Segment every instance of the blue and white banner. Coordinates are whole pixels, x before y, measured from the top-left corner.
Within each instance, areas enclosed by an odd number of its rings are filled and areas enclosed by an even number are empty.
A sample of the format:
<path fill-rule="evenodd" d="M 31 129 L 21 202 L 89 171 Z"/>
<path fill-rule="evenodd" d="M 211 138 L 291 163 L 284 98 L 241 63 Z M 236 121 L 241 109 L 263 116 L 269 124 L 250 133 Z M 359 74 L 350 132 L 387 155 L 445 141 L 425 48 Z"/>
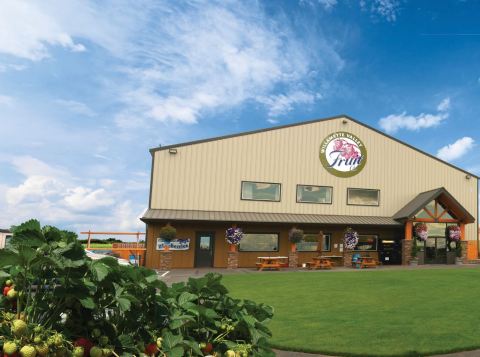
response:
<path fill-rule="evenodd" d="M 164 250 L 164 248 L 167 244 L 169 246 L 170 250 L 188 250 L 189 248 L 190 240 L 189 238 L 183 239 L 175 239 L 170 241 L 166 241 L 160 238 L 157 238 L 157 244 L 156 249 L 159 250 Z"/>

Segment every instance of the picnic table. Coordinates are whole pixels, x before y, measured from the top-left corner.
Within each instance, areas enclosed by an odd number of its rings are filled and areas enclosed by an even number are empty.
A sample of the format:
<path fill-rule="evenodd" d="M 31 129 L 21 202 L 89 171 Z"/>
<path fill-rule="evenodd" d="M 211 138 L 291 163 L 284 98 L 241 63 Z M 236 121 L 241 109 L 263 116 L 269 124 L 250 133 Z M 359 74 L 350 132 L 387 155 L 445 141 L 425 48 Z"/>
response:
<path fill-rule="evenodd" d="M 285 260 L 288 260 L 288 257 L 284 256 L 265 256 L 263 257 L 257 257 L 258 261 L 256 264 L 258 271 L 262 271 L 264 269 L 271 269 L 280 270 L 281 266 L 283 266 Z"/>
<path fill-rule="evenodd" d="M 360 257 L 357 261 L 355 265 L 356 265 L 356 268 L 364 269 L 365 268 L 376 268 L 377 264 L 376 260 L 372 257 Z"/>
<path fill-rule="evenodd" d="M 332 267 L 332 263 L 330 258 L 321 256 L 319 257 L 315 257 L 314 256 L 313 261 L 309 262 L 306 263 L 308 269 L 331 269 Z"/>
<path fill-rule="evenodd" d="M 336 265 L 343 266 L 343 262 L 344 256 L 342 255 L 322 255 L 322 257 L 326 258 L 330 258 L 328 259 L 332 260 L 332 265 Z M 336 264 L 333 264 L 334 263 Z"/>

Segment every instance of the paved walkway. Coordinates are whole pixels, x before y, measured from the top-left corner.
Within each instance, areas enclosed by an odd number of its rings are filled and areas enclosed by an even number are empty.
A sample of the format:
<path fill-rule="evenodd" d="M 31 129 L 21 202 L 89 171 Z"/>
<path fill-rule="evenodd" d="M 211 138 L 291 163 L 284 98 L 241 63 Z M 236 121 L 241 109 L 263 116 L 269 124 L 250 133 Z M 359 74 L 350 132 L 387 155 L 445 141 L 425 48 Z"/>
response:
<path fill-rule="evenodd" d="M 225 269 L 219 268 L 185 269 L 175 269 L 167 272 L 163 271 L 157 271 L 160 279 L 168 284 L 184 281 L 191 277 L 198 278 L 203 276 L 208 273 L 213 272 L 220 273 L 224 275 L 233 274 L 282 274 L 288 272 L 306 272 L 314 274 L 319 273 L 323 273 L 327 274 L 335 272 L 350 272 L 354 271 L 360 274 L 368 270 L 361 270 L 345 267 L 337 267 L 331 270 L 317 270 L 313 271 L 302 269 L 284 269 L 280 271 L 269 271 L 259 272 L 254 268 Z M 461 265 L 432 265 L 410 266 L 385 266 L 377 267 L 375 271 L 390 270 L 405 270 L 428 269 L 453 269 L 476 268 L 480 269 L 480 265 L 472 264 L 465 264 Z M 275 350 L 276 357 L 337 357 L 318 354 L 312 354 L 297 352 Z M 480 350 L 469 351 L 433 356 L 434 357 L 480 357 Z"/>

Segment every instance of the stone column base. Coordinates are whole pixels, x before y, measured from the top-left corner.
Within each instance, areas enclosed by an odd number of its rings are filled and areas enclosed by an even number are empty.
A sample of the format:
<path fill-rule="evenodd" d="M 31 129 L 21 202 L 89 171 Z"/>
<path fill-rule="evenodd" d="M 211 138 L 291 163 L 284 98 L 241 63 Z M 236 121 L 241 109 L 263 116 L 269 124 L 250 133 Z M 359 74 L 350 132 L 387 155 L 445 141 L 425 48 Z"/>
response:
<path fill-rule="evenodd" d="M 411 254 L 413 245 L 413 240 L 404 240 L 406 239 L 402 240 L 402 265 L 409 265 L 410 261 L 412 258 Z"/>
<path fill-rule="evenodd" d="M 353 250 L 349 250 L 345 249 L 343 253 L 344 258 L 343 259 L 343 263 L 345 267 L 351 267 L 352 265 L 352 259 L 354 252 Z"/>
<path fill-rule="evenodd" d="M 238 255 L 239 255 L 238 251 L 230 251 L 228 252 L 227 267 L 229 269 L 234 269 L 238 268 Z"/>
<path fill-rule="evenodd" d="M 172 267 L 172 251 L 160 251 L 160 270 L 170 270 Z"/>
<path fill-rule="evenodd" d="M 467 255 L 468 251 L 468 241 L 464 240 L 462 240 L 460 241 L 462 249 L 461 255 L 461 259 L 464 264 L 466 264 L 468 261 Z"/>
<path fill-rule="evenodd" d="M 288 262 L 289 268 L 297 268 L 298 266 L 298 254 L 295 250 L 295 252 L 290 251 L 288 257 Z"/>

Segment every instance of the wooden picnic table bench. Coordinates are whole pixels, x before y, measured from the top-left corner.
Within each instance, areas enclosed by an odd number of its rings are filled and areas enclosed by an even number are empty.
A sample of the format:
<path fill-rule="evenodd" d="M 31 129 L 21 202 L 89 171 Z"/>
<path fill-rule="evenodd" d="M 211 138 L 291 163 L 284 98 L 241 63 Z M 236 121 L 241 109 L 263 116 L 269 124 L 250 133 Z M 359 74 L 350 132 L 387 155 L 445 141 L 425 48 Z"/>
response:
<path fill-rule="evenodd" d="M 360 269 L 369 268 L 376 268 L 377 264 L 376 260 L 374 258 L 370 257 L 361 257 L 357 263 L 357 264 Z"/>
<path fill-rule="evenodd" d="M 272 257 L 257 257 L 258 261 L 259 260 L 256 264 L 258 271 L 261 271 L 265 269 L 271 269 L 280 270 L 280 268 L 284 265 L 283 261 L 289 257 L 283 256 L 274 256 Z"/>
<path fill-rule="evenodd" d="M 332 267 L 332 263 L 330 259 L 331 258 L 321 257 L 315 257 L 314 256 L 313 261 L 309 262 L 306 263 L 308 269 L 331 269 Z"/>

